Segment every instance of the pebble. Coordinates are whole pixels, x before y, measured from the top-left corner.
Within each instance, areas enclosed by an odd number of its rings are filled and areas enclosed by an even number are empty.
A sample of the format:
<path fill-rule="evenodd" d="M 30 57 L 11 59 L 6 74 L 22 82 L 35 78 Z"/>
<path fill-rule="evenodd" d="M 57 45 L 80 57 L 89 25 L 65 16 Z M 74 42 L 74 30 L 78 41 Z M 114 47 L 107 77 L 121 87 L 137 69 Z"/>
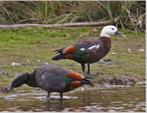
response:
<path fill-rule="evenodd" d="M 137 51 L 141 52 L 144 52 L 144 49 L 140 49 Z"/>
<path fill-rule="evenodd" d="M 21 63 L 13 62 L 10 64 L 13 66 L 19 66 L 20 64 Z"/>

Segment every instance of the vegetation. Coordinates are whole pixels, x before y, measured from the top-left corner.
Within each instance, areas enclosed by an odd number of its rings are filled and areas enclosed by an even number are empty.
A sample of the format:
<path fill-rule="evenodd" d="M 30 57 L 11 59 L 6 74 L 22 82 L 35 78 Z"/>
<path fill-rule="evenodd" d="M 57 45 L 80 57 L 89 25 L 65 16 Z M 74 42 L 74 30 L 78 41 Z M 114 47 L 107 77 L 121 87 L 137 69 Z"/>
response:
<path fill-rule="evenodd" d="M 1 85 L 8 84 L 9 79 L 10 80 L 20 73 L 26 72 L 30 72 L 40 65 L 49 63 L 53 64 L 57 64 L 67 68 L 81 73 L 82 72 L 79 64 L 73 61 L 68 60 L 62 60 L 57 62 L 51 60 L 51 57 L 56 54 L 52 51 L 55 49 L 65 47 L 82 39 L 91 38 L 97 38 L 100 32 L 100 29 L 90 28 L 63 29 L 52 29 L 32 28 L 26 29 L 4 30 L 0 30 L 0 58 L 1 56 L 0 63 L 0 72 L 1 80 L 0 78 Z M 145 47 L 145 34 L 139 31 L 137 36 L 134 31 L 127 30 L 120 30 L 127 35 L 127 38 L 123 38 L 115 37 L 112 38 L 112 50 L 105 59 L 112 59 L 108 62 L 102 60 L 98 63 L 93 64 L 91 69 L 92 74 L 111 76 L 119 76 L 124 75 L 141 78 L 145 78 L 145 51 L 144 53 Z"/>
<path fill-rule="evenodd" d="M 0 95 L 1 93 L 0 102 L 0 111 L 14 111 L 18 110 L 27 111 L 57 111 L 60 109 L 67 111 L 75 111 L 79 112 L 78 105 L 82 112 L 86 108 L 88 112 L 92 107 L 92 111 L 101 111 L 100 107 L 105 110 L 102 111 L 116 111 L 114 110 L 123 111 L 145 111 L 145 107 L 144 103 L 145 97 L 145 89 L 140 87 L 132 88 L 132 87 L 125 89 L 126 88 L 102 89 L 96 89 L 94 88 L 90 90 L 80 91 L 76 93 L 73 92 L 66 94 L 74 98 L 65 99 L 63 105 L 54 98 L 52 101 L 44 101 L 42 90 L 33 88 L 26 85 L 18 88 L 18 92 L 8 94 L 4 94 L 6 91 L 5 87 L 18 75 L 25 72 L 31 72 L 38 66 L 46 64 L 55 64 L 77 72 L 82 73 L 80 64 L 70 60 L 54 61 L 50 59 L 55 55 L 54 50 L 60 48 L 66 47 L 83 39 L 97 39 L 101 30 L 99 27 L 71 27 L 69 28 L 56 28 L 52 29 L 42 28 L 30 28 L 20 29 L 16 28 L 10 29 L 0 29 Z M 120 20 L 116 23 L 120 31 L 124 33 L 128 38 L 112 37 L 112 49 L 106 57 L 100 61 L 91 65 L 91 74 L 96 75 L 96 79 L 93 79 L 94 82 L 100 82 L 105 84 L 107 82 L 120 82 L 125 83 L 130 81 L 136 83 L 132 80 L 139 80 L 139 83 L 144 85 L 145 77 L 145 1 L 0 1 L 0 24 L 25 24 L 30 23 L 47 24 L 83 22 L 107 21 L 112 20 L 118 16 Z M 79 97 L 76 99 L 73 97 Z M 121 94 L 119 98 L 119 94 Z"/>
<path fill-rule="evenodd" d="M 53 23 L 51 24 L 58 23 L 62 23 L 90 21 L 95 21 L 106 20 L 114 18 L 119 16 L 121 18 L 119 22 L 117 24 L 121 26 L 123 28 L 128 28 L 138 30 L 138 29 L 143 30 L 145 29 L 145 1 L 36 1 L 7 1 L 1 1 L 0 4 L 0 23 L 3 24 L 25 23 L 43 23 L 48 24 Z"/>
<path fill-rule="evenodd" d="M 98 63 L 92 65 L 92 73 L 100 75 L 109 75 L 116 76 L 123 75 L 140 77 L 144 78 L 145 72 L 145 57 L 144 53 L 145 45 L 145 32 L 144 34 L 145 26 L 145 1 L 81 1 L 20 1 L 0 1 L 0 24 L 36 23 L 45 24 L 67 23 L 74 22 L 84 22 L 86 21 L 91 22 L 103 20 L 109 20 L 118 17 L 121 19 L 117 24 L 127 36 L 127 38 L 123 39 L 115 37 L 113 39 L 113 46 L 111 51 L 105 59 L 110 59 L 113 61 L 107 62 L 102 60 Z M 51 57 L 55 54 L 53 50 L 61 47 L 65 47 L 83 38 L 89 37 L 93 38 L 97 38 L 100 32 L 100 29 L 90 28 L 61 29 L 53 29 L 31 28 L 25 29 L 14 29 L 0 30 L 0 69 L 1 83 L 7 83 L 4 81 L 8 81 L 19 73 L 31 71 L 39 65 L 50 63 L 55 64 L 61 65 L 69 68 L 76 71 L 81 72 L 79 64 L 75 62 L 71 61 L 61 61 L 57 62 L 51 61 Z"/>

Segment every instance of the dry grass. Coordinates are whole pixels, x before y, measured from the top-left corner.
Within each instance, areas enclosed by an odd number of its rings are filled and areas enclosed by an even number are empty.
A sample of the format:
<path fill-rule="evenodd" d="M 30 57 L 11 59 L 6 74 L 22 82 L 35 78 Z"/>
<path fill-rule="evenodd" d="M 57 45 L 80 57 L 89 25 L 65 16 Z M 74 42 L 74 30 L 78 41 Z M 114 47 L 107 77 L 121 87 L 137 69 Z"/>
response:
<path fill-rule="evenodd" d="M 114 18 L 120 15 L 121 19 L 121 20 L 118 24 L 122 27 L 128 27 L 128 28 L 137 30 L 139 29 L 144 30 L 145 28 L 145 1 L 40 1 L 36 2 L 30 1 L 1 1 L 0 4 L 0 23 L 2 24 L 7 23 L 5 24 L 14 23 L 58 23 L 86 21 L 93 21 L 106 20 Z"/>

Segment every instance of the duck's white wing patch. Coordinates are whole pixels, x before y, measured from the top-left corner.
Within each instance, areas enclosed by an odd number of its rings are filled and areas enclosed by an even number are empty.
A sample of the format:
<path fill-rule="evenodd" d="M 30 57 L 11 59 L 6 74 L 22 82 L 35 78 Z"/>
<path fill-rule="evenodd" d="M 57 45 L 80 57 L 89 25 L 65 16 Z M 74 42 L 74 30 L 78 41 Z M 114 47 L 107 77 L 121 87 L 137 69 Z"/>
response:
<path fill-rule="evenodd" d="M 80 48 L 81 51 L 90 50 L 95 49 L 93 48 L 97 49 L 101 46 L 99 45 L 94 45 L 88 48 Z"/>
<path fill-rule="evenodd" d="M 94 45 L 88 48 L 90 50 L 94 48 L 98 49 L 100 46 L 101 45 Z"/>
<path fill-rule="evenodd" d="M 86 49 L 84 48 L 79 49 L 82 51 L 83 51 Z"/>

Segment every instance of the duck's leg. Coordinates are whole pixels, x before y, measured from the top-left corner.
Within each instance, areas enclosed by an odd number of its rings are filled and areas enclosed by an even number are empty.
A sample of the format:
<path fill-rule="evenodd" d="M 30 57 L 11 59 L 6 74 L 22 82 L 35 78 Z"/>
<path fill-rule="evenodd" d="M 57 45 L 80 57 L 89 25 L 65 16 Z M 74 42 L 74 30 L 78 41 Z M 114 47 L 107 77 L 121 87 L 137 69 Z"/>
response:
<path fill-rule="evenodd" d="M 49 99 L 50 99 L 50 93 L 49 91 L 46 97 Z"/>
<path fill-rule="evenodd" d="M 63 93 L 61 91 L 60 93 L 60 98 L 61 102 L 63 98 Z"/>
<path fill-rule="evenodd" d="M 88 71 L 87 72 L 89 75 L 90 71 L 90 64 L 87 64 Z"/>
<path fill-rule="evenodd" d="M 82 70 L 85 74 L 85 64 L 83 63 L 81 64 Z"/>

